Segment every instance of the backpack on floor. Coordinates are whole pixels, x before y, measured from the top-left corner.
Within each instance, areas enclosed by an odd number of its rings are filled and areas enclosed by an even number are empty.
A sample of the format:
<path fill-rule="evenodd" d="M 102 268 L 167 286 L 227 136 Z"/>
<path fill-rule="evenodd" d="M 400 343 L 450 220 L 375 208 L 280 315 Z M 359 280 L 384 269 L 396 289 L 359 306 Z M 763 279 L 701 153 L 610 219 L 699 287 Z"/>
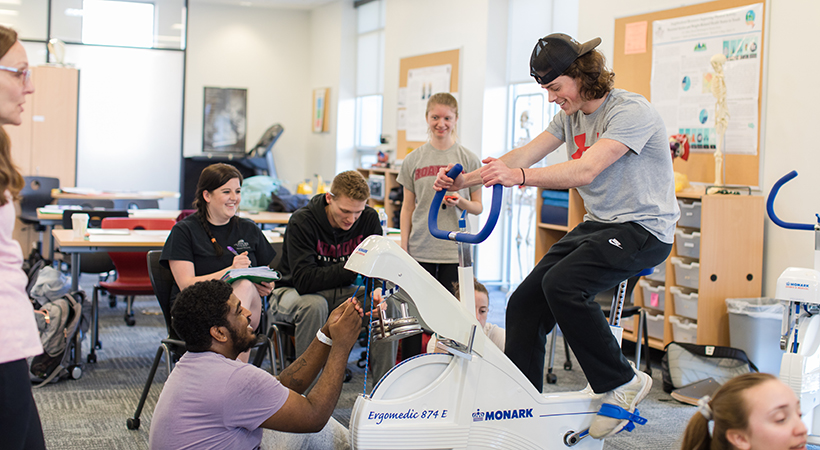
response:
<path fill-rule="evenodd" d="M 673 390 L 707 378 L 712 378 L 721 385 L 735 376 L 753 371 L 758 372 L 757 368 L 748 358 L 744 351 L 736 348 L 676 342 L 670 342 L 665 348 L 665 353 L 662 359 L 663 390 L 670 394 Z"/>
<path fill-rule="evenodd" d="M 40 355 L 34 357 L 30 362 L 30 370 L 32 381 L 40 383 L 34 387 L 40 387 L 53 381 L 68 377 L 76 379 L 80 377 L 82 372 L 80 366 L 72 366 L 74 352 L 77 351 L 75 339 L 78 333 L 82 332 L 82 326 L 85 321 L 83 315 L 83 305 L 85 301 L 85 292 L 80 291 L 58 297 L 47 302 L 39 309 L 34 311 L 44 352 Z"/>
<path fill-rule="evenodd" d="M 27 287 L 28 295 L 33 302 L 36 308 L 43 305 L 68 293 L 70 289 L 70 283 L 66 275 L 49 265 L 45 265 L 38 268 L 34 266 L 35 272 L 29 275 L 29 284 Z"/>

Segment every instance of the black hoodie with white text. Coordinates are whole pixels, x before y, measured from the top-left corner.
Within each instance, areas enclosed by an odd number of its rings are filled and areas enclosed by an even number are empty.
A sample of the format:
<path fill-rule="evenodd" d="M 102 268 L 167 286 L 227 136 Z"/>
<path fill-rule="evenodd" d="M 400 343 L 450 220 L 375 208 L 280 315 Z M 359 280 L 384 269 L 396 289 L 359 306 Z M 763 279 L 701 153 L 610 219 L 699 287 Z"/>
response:
<path fill-rule="evenodd" d="M 348 286 L 355 282 L 357 274 L 344 268 L 344 264 L 355 249 L 369 235 L 381 235 L 382 231 L 377 211 L 366 205 L 364 211 L 349 230 L 331 227 L 325 208 L 328 204 L 324 193 L 313 197 L 308 204 L 294 212 L 288 222 L 284 238 L 282 259 L 277 269 L 283 277 L 276 283 L 276 287 L 293 287 L 302 295 Z"/>

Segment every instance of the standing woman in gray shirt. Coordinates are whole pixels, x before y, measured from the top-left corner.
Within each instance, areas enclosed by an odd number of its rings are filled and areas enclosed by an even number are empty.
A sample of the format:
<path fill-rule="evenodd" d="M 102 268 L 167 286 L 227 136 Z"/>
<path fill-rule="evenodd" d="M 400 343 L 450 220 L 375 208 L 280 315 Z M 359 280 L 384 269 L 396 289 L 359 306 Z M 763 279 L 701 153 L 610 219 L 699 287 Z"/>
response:
<path fill-rule="evenodd" d="M 522 371 L 539 391 L 543 388 L 546 335 L 557 323 L 576 356 L 594 392 L 604 395 L 603 402 L 634 412 L 636 406 L 648 393 L 652 384 L 651 377 L 632 368 L 622 353 L 595 298 L 595 294 L 611 288 L 648 267 L 653 267 L 664 261 L 671 250 L 676 222 L 680 214 L 675 197 L 672 161 L 664 123 L 654 107 L 641 95 L 613 88 L 615 74 L 605 67 L 604 55 L 594 48 L 602 42 L 599 37 L 583 44 L 559 32 L 538 40 L 530 59 L 531 74 L 548 94 L 548 99 L 562 108 L 547 129 L 529 143 L 498 158 L 486 158 L 482 168 L 451 179 L 441 170 L 436 181 L 436 188 L 452 190 L 474 185 L 535 186 L 550 189 L 576 188 L 583 199 L 586 211 L 585 220 L 553 246 L 510 297 L 506 319 L 506 354 Z M 599 440 L 614 435 L 626 426 L 628 421 L 598 414 L 593 421 L 588 434 Z M 529 168 L 564 143 L 569 161 L 542 168 Z"/>

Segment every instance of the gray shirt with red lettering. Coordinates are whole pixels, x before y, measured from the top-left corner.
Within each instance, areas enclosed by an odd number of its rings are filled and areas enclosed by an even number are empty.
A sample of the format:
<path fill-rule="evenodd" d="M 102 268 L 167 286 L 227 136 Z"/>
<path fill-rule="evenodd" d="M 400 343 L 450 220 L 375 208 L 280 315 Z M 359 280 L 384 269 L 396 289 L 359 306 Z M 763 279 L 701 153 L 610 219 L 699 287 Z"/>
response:
<path fill-rule="evenodd" d="M 417 261 L 429 263 L 458 263 L 458 255 L 457 244 L 453 241 L 444 241 L 433 237 L 428 230 L 428 216 L 432 200 L 437 191 L 432 187 L 439 169 L 453 163 L 459 163 L 464 167 L 463 172 L 467 173 L 479 168 L 482 164 L 476 155 L 457 143 L 445 150 L 438 150 L 428 142 L 408 154 L 405 158 L 398 176 L 398 181 L 402 186 L 415 194 L 416 203 L 412 218 L 412 226 L 408 243 L 408 251 Z M 458 218 L 461 213 L 460 209 L 447 207 L 439 211 L 438 220 L 438 229 L 452 231 L 458 231 Z M 479 185 L 459 190 L 459 195 L 469 200 L 471 193 L 483 187 Z"/>
<path fill-rule="evenodd" d="M 565 143 L 569 158 L 579 159 L 584 151 L 601 139 L 610 139 L 624 144 L 630 150 L 604 170 L 589 185 L 577 187 L 587 212 L 583 220 L 611 223 L 636 222 L 663 242 L 669 244 L 673 243 L 675 226 L 680 214 L 675 195 L 674 174 L 666 129 L 660 116 L 653 106 L 641 95 L 615 88 L 591 115 L 578 111 L 569 117 L 562 111 L 555 115 L 546 131 Z"/>

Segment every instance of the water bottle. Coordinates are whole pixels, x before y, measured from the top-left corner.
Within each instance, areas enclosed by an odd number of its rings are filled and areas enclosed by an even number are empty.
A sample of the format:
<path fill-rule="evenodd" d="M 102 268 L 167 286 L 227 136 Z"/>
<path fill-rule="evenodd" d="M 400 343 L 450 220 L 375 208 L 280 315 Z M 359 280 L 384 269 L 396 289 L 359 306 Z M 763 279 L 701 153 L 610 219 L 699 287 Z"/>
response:
<path fill-rule="evenodd" d="M 379 208 L 378 211 L 380 224 L 382 228 L 382 230 L 383 236 L 387 236 L 387 224 L 388 218 L 384 208 Z"/>

